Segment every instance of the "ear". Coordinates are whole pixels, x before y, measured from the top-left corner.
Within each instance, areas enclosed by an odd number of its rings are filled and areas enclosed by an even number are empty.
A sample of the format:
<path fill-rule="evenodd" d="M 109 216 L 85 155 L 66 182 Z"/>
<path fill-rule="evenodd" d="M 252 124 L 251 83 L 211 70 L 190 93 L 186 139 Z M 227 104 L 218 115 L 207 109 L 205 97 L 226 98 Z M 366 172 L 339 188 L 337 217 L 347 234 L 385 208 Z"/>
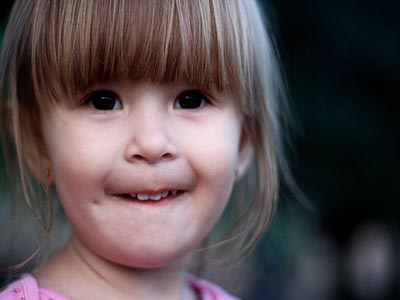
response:
<path fill-rule="evenodd" d="M 42 137 L 41 138 L 41 133 L 36 132 L 26 129 L 25 137 L 23 138 L 22 153 L 27 165 L 32 173 L 36 178 L 40 182 L 44 184 L 50 184 L 53 182 L 52 169 L 52 165 L 47 153 L 46 147 Z"/>
<path fill-rule="evenodd" d="M 25 145 L 24 157 L 29 168 L 33 174 L 41 183 L 50 184 L 53 182 L 53 178 L 52 174 L 53 174 L 50 161 L 46 155 L 41 151 L 36 144 L 32 142 L 32 139 L 30 139 L 29 145 Z"/>
<path fill-rule="evenodd" d="M 236 171 L 236 180 L 238 180 L 243 177 L 243 176 L 246 172 L 252 160 L 254 155 L 253 146 L 247 134 L 242 130 L 242 132 L 239 147 L 239 156 L 238 163 Z"/>
<path fill-rule="evenodd" d="M 37 134 L 32 130 L 32 126 L 28 126 L 15 132 L 13 129 L 12 117 L 10 117 L 7 128 L 8 132 L 13 139 L 18 149 L 22 149 L 18 155 L 21 155 L 32 174 L 37 178 L 40 182 L 49 184 L 53 182 L 52 172 L 51 168 L 51 164 L 49 160 L 45 154 L 44 147 L 41 149 L 39 145 L 44 144 L 37 141 Z M 12 116 L 14 112 L 13 107 L 11 101 L 8 100 L 3 102 L 4 106 L 2 108 L 5 115 L 8 116 Z M 17 144 L 21 144 L 19 148 Z"/>

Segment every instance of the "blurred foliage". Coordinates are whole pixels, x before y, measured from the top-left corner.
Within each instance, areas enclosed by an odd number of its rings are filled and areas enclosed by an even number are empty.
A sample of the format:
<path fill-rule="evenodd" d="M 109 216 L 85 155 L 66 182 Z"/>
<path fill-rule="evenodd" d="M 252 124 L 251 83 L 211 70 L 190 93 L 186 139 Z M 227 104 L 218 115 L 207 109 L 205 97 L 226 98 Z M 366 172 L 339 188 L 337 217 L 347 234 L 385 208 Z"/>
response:
<path fill-rule="evenodd" d="M 282 53 L 282 59 L 287 78 L 291 102 L 300 125 L 293 141 L 292 167 L 298 183 L 314 204 L 316 212 L 306 212 L 305 216 L 315 228 L 311 233 L 316 241 L 321 237 L 329 237 L 338 252 L 338 267 L 337 299 L 360 299 L 349 287 L 345 264 L 346 257 L 361 229 L 372 224 L 382 225 L 392 238 L 393 248 L 398 250 L 400 211 L 399 195 L 400 165 L 400 105 L 397 91 L 400 83 L 400 20 L 398 16 L 400 2 L 395 0 L 381 2 L 374 0 L 359 1 L 281 0 L 271 0 L 272 18 L 276 26 L 278 39 Z M 393 283 L 375 299 L 398 298 L 400 290 Z M 283 218 L 288 218 L 287 207 L 295 205 L 284 203 L 278 223 L 288 223 Z M 399 259 L 390 262 L 396 269 L 396 281 L 398 287 L 399 275 Z M 296 232 L 295 227 L 289 227 L 292 233 Z M 297 208 L 297 215 L 303 210 Z M 275 238 L 280 239 L 278 232 Z"/>
<path fill-rule="evenodd" d="M 346 236 L 355 224 L 372 219 L 379 219 L 397 226 L 399 213 L 398 188 L 400 161 L 397 157 L 399 152 L 400 134 L 399 102 L 397 93 L 400 75 L 400 20 L 397 15 L 400 8 L 399 1 L 333 1 L 306 0 L 296 1 L 281 0 L 272 2 L 278 17 L 278 35 L 283 51 L 283 61 L 288 80 L 291 100 L 301 124 L 300 134 L 295 141 L 294 171 L 301 186 L 315 202 L 321 214 L 322 227 L 340 239 Z"/>

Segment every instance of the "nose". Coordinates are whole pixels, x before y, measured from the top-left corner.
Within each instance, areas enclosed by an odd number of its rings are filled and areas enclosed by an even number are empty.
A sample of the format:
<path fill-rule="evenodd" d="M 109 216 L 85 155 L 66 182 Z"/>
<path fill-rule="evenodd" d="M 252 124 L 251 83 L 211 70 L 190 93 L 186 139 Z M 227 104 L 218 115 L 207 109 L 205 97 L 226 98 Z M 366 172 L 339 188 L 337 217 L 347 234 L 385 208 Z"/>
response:
<path fill-rule="evenodd" d="M 133 119 L 133 128 L 129 142 L 126 148 L 125 155 L 126 160 L 132 163 L 144 162 L 150 164 L 154 164 L 162 160 L 170 160 L 177 156 L 176 148 L 171 141 L 169 133 L 168 125 L 162 117 L 156 115 L 150 116 L 143 116 L 137 117 Z"/>

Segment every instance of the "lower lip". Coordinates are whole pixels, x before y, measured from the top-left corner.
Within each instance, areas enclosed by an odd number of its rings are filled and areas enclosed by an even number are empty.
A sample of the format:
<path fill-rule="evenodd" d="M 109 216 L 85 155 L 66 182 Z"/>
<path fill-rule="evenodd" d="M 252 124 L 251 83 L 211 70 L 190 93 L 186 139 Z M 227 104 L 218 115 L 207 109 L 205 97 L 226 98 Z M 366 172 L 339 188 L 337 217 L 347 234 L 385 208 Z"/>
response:
<path fill-rule="evenodd" d="M 166 197 L 162 198 L 159 200 L 150 200 L 152 199 L 146 200 L 139 200 L 136 198 L 131 197 L 127 196 L 117 195 L 115 197 L 126 202 L 127 202 L 144 205 L 165 205 L 171 202 L 174 202 L 180 198 L 186 192 L 182 191 L 178 191 L 175 195 L 169 195 Z"/>

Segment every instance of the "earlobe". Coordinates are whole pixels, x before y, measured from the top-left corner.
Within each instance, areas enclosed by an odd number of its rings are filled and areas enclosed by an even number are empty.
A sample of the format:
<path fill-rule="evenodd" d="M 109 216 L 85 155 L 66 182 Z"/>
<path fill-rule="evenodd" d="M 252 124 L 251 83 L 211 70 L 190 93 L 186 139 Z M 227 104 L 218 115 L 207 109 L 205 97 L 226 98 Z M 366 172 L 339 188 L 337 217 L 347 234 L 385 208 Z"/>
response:
<path fill-rule="evenodd" d="M 53 181 L 53 174 L 50 166 L 47 166 L 45 169 L 44 180 L 47 184 L 51 184 Z"/>
<path fill-rule="evenodd" d="M 248 139 L 248 135 L 243 132 L 242 133 L 239 148 L 239 156 L 237 168 L 235 174 L 235 180 L 240 180 L 244 175 L 249 167 L 254 155 L 253 146 L 249 138 Z"/>

